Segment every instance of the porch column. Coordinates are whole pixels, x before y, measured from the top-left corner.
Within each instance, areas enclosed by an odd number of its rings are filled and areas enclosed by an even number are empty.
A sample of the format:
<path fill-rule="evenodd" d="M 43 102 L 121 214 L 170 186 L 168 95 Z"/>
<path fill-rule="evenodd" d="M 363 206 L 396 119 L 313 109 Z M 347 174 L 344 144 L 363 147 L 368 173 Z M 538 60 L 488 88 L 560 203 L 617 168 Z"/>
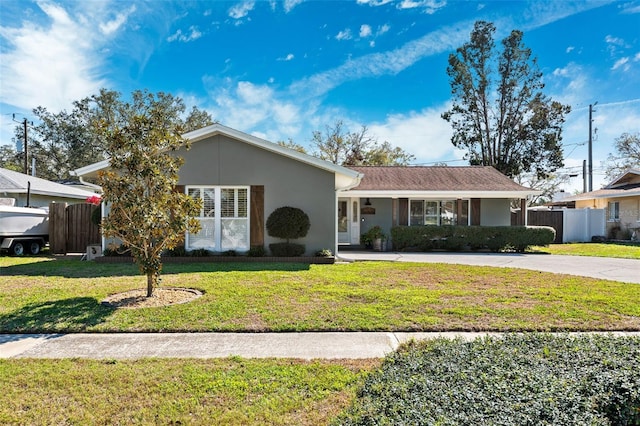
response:
<path fill-rule="evenodd" d="M 472 226 L 479 226 L 481 223 L 481 199 L 477 198 L 473 198 L 470 200 L 471 208 L 471 221 L 470 221 Z"/>
<path fill-rule="evenodd" d="M 527 200 L 528 199 L 524 198 L 520 200 L 520 214 L 521 216 L 519 222 L 521 224 L 524 226 L 528 226 L 528 219 L 527 204 Z"/>

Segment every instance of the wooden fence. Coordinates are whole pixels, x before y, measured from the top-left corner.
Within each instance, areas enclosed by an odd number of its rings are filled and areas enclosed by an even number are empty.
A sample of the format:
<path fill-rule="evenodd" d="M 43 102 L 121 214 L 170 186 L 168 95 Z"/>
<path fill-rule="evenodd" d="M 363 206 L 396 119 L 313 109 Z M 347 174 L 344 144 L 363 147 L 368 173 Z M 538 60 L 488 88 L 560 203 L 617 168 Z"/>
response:
<path fill-rule="evenodd" d="M 80 204 L 67 205 L 66 203 L 51 203 L 49 206 L 49 240 L 51 253 L 55 254 L 78 253 L 85 253 L 88 245 L 95 244 L 100 244 L 101 240 L 99 226 L 93 223 L 91 219 L 92 214 L 95 208 L 100 208 L 93 205 L 84 203 Z"/>
<path fill-rule="evenodd" d="M 563 210 L 528 210 L 527 215 L 528 213 L 527 224 L 530 226 L 548 226 L 553 227 L 556 231 L 555 243 L 562 243 L 563 241 L 564 225 Z M 514 226 L 519 225 L 519 226 L 523 225 L 521 215 L 518 211 L 518 213 L 512 212 L 511 219 L 511 225 Z"/>

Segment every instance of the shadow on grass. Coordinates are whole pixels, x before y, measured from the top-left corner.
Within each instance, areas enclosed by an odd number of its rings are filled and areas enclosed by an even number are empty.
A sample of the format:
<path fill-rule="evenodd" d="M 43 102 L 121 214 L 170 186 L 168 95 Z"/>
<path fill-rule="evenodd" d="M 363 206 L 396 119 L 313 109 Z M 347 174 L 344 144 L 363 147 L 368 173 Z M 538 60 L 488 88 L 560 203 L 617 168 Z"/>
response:
<path fill-rule="evenodd" d="M 116 277 L 121 276 L 140 276 L 138 266 L 132 263 L 98 263 L 91 261 L 83 261 L 76 259 L 50 257 L 47 261 L 37 260 L 32 262 L 11 264 L 1 267 L 0 278 L 4 276 L 32 276 L 80 278 Z M 301 271 L 310 269 L 310 265 L 305 263 L 269 262 L 217 262 L 213 260 L 209 262 L 181 263 L 164 263 L 162 273 L 219 272 L 268 271 Z"/>
<path fill-rule="evenodd" d="M 116 309 L 101 304 L 93 298 L 83 297 L 44 302 L 27 305 L 14 312 L 0 315 L 0 333 L 48 333 L 71 332 L 82 332 L 105 321 Z"/>

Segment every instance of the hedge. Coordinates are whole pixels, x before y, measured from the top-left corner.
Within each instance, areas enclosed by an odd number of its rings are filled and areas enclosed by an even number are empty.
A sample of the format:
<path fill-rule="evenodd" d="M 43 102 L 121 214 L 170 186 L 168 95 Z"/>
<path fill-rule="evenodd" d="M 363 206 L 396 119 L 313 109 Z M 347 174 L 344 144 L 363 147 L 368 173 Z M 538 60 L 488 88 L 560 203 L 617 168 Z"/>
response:
<path fill-rule="evenodd" d="M 547 246 L 555 240 L 555 231 L 552 227 L 536 226 L 525 227 L 521 226 L 448 226 L 396 226 L 391 229 L 391 234 L 394 250 L 399 251 L 428 251 L 438 249 L 453 251 L 488 249 L 495 252 L 502 251 L 509 251 L 524 252 L 529 246 Z"/>
<path fill-rule="evenodd" d="M 334 423 L 341 425 L 592 425 L 640 425 L 640 338 L 605 335 L 554 336 L 546 334 L 514 334 L 468 341 L 440 339 L 410 344 L 387 357 L 379 370 L 369 375 L 358 392 L 356 402 Z"/>

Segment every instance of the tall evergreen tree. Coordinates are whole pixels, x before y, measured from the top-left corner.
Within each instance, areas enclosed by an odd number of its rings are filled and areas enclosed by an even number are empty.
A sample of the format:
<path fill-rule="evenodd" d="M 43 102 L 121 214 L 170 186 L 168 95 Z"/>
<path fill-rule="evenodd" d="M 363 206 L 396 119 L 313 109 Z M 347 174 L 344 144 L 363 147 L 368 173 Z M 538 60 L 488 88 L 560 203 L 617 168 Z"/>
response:
<path fill-rule="evenodd" d="M 563 165 L 561 138 L 562 126 L 565 120 L 564 116 L 570 112 L 570 107 L 552 100 L 543 93 L 544 84 L 537 63 L 530 50 L 523 44 L 521 31 L 513 30 L 502 42 L 501 52 L 496 48 L 494 40 L 495 26 L 489 22 L 477 21 L 471 33 L 470 40 L 449 56 L 447 72 L 449 76 L 454 106 L 441 117 L 451 123 L 453 129 L 452 144 L 467 151 L 466 157 L 471 164 L 492 166 L 511 178 L 530 171 L 541 179 Z"/>

